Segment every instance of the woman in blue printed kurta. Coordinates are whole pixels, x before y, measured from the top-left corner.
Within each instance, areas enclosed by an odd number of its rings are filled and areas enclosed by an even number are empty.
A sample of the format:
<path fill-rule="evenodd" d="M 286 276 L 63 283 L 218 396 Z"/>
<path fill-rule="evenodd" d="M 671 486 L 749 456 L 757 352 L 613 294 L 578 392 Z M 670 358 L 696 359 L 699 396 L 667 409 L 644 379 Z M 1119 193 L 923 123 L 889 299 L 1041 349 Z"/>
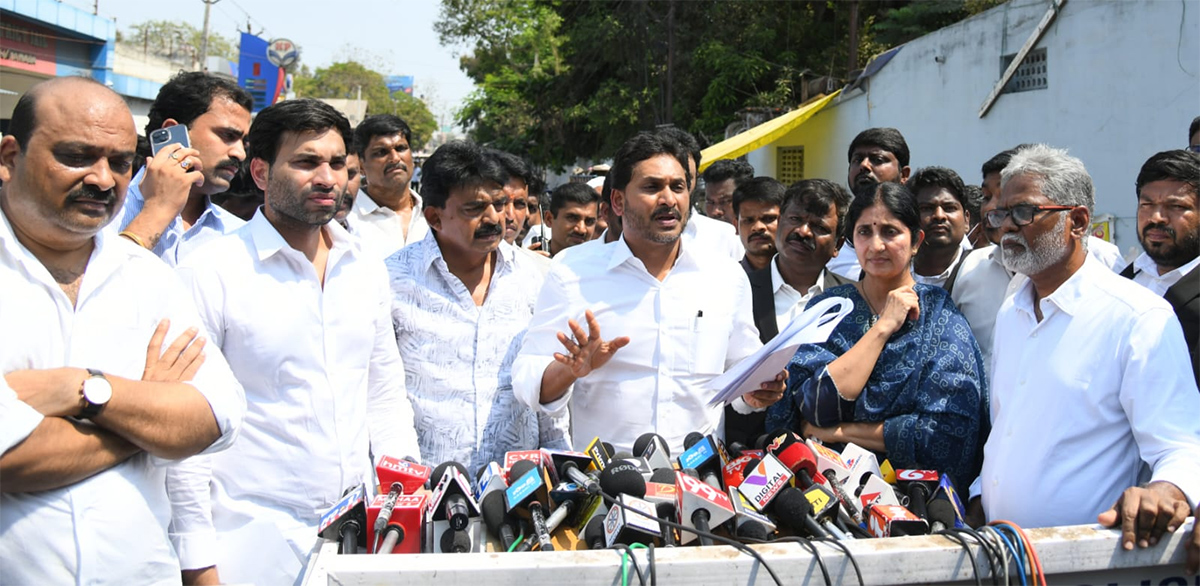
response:
<path fill-rule="evenodd" d="M 949 475 L 957 488 L 965 490 L 978 472 L 988 425 L 986 384 L 981 355 L 970 328 L 943 288 L 914 283 L 908 266 L 923 238 L 913 195 L 900 184 L 883 184 L 855 197 L 846 218 L 865 277 L 860 283 L 835 287 L 809 301 L 809 306 L 831 296 L 847 298 L 855 304 L 824 343 L 801 345 L 789 366 L 789 388 L 768 413 L 767 429 L 784 427 L 829 444 L 852 442 L 885 455 L 896 469 L 933 469 Z"/>

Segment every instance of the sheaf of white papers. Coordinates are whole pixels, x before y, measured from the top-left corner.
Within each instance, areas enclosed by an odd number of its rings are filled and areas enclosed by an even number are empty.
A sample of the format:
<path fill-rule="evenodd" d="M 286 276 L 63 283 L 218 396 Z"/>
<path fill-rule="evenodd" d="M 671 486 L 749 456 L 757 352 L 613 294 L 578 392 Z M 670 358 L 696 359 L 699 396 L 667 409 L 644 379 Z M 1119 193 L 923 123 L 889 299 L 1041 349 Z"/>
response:
<path fill-rule="evenodd" d="M 709 382 L 707 388 L 719 390 L 710 402 L 709 406 L 731 402 L 742 395 L 759 389 L 762 383 L 773 379 L 780 371 L 784 370 L 801 344 L 824 342 L 844 316 L 852 310 L 853 304 L 848 298 L 830 297 L 817 303 L 794 318 L 785 329 L 756 352 Z"/>

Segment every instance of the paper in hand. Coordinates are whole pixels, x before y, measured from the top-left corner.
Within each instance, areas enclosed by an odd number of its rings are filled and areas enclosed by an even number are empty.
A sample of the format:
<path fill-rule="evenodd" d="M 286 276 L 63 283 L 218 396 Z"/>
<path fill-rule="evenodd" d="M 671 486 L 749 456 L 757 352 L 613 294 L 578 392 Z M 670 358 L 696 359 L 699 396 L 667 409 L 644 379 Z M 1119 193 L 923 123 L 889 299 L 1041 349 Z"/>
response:
<path fill-rule="evenodd" d="M 844 316 L 852 310 L 853 304 L 848 298 L 830 297 L 815 304 L 794 318 L 785 329 L 756 352 L 709 382 L 705 387 L 719 390 L 710 402 L 709 407 L 721 403 L 729 404 L 742 395 L 758 390 L 763 382 L 772 380 L 785 368 L 801 344 L 824 342 Z"/>

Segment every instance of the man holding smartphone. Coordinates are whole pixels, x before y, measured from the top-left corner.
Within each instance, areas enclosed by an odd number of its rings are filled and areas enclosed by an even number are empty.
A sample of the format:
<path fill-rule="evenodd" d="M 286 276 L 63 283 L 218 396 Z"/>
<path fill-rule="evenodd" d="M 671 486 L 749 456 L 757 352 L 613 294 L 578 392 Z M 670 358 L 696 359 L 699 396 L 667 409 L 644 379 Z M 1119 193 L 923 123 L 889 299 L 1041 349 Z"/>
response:
<path fill-rule="evenodd" d="M 162 145 L 132 180 L 122 208 L 108 229 L 152 251 L 173 266 L 200 243 L 233 231 L 245 223 L 239 218 L 211 202 L 211 196 L 226 191 L 246 156 L 243 141 L 250 125 L 251 96 L 233 82 L 205 72 L 185 72 L 177 75 L 161 88 L 151 108 L 146 133 L 152 145 Z M 187 128 L 183 133 L 174 128 L 180 126 Z"/>

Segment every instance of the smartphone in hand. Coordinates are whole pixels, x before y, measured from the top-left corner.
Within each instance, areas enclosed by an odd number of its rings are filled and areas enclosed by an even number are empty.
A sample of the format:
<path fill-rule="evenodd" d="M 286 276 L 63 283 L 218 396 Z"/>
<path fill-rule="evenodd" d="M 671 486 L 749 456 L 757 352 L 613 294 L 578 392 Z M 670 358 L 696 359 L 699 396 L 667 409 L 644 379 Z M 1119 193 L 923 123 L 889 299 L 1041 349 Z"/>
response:
<path fill-rule="evenodd" d="M 149 138 L 151 147 L 152 155 L 156 155 L 165 147 L 172 144 L 178 144 L 185 148 L 190 148 L 190 141 L 186 125 L 178 124 L 168 127 L 160 128 L 155 130 L 150 133 Z"/>

